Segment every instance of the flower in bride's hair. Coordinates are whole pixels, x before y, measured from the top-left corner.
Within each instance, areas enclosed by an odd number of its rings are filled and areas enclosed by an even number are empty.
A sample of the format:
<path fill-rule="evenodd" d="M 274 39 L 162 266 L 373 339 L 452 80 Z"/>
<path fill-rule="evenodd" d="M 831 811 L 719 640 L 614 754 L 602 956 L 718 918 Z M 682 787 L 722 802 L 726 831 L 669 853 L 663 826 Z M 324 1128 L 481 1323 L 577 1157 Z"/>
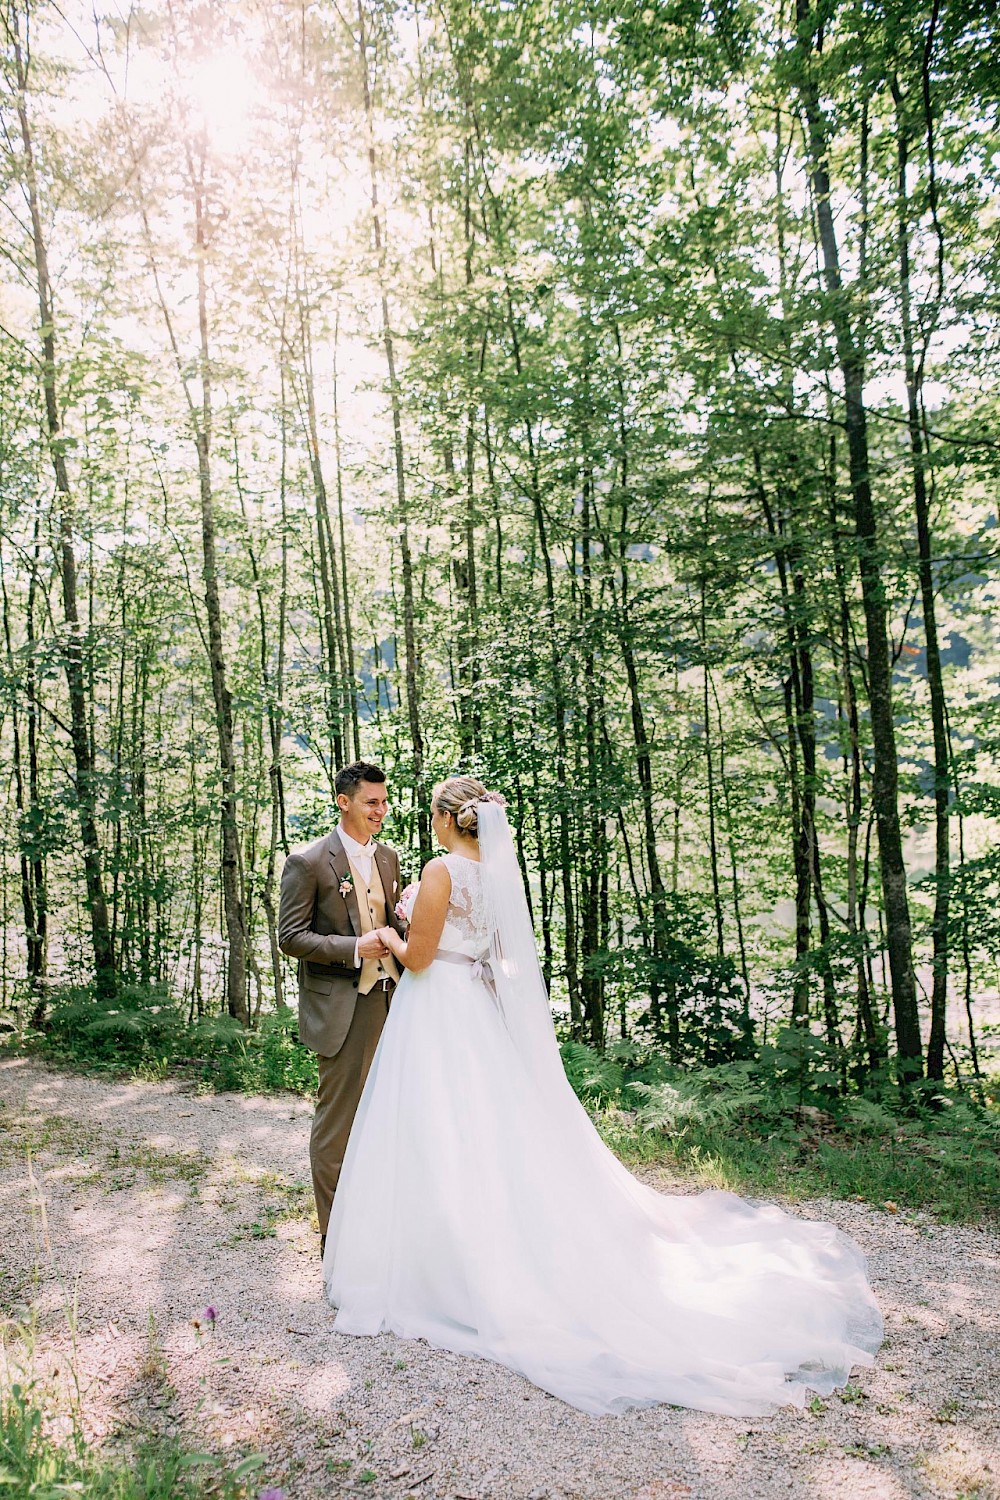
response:
<path fill-rule="evenodd" d="M 502 807 L 508 806 L 507 799 L 500 792 L 493 790 L 487 790 L 480 799 L 481 802 L 487 802 L 496 804 Z"/>

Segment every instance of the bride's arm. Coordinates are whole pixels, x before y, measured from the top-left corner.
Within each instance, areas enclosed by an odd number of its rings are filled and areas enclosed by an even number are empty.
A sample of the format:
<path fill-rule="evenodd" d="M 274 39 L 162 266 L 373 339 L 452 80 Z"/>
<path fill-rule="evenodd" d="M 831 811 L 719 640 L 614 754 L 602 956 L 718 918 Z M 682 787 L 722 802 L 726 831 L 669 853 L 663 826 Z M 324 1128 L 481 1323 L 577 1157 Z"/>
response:
<path fill-rule="evenodd" d="M 443 859 L 434 859 L 423 870 L 406 941 L 391 927 L 380 928 L 378 935 L 398 960 L 410 971 L 419 972 L 427 968 L 435 957 L 445 922 L 451 891 L 451 875 Z"/>

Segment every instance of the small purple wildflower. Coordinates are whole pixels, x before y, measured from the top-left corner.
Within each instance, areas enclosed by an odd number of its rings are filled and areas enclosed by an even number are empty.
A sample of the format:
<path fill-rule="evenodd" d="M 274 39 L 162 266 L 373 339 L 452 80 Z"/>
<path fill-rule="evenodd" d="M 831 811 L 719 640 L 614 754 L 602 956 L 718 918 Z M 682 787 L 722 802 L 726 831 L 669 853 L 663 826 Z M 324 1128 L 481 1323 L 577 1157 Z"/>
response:
<path fill-rule="evenodd" d="M 217 1320 L 217 1311 L 211 1304 L 205 1308 L 202 1317 L 213 1328 Z"/>
<path fill-rule="evenodd" d="M 285 1500 L 285 1493 L 281 1488 L 275 1487 L 269 1487 L 260 1492 L 259 1500 Z"/>

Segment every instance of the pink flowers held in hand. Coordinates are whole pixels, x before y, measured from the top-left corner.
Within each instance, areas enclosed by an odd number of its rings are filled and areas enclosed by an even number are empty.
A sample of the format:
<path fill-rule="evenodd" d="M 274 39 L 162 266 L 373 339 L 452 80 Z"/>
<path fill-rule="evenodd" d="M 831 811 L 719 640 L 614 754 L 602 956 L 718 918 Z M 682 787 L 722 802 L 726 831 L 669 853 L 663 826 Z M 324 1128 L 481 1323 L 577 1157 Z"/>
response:
<path fill-rule="evenodd" d="M 419 887 L 419 881 L 410 883 L 403 891 L 395 907 L 395 914 L 403 922 L 408 925 L 411 921 L 413 908 Z"/>

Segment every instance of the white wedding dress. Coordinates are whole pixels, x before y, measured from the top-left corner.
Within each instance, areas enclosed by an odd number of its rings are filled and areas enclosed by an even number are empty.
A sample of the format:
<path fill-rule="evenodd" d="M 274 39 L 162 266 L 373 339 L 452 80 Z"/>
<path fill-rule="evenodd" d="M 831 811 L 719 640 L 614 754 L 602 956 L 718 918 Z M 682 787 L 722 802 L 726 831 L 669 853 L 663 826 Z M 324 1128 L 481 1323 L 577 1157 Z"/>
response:
<path fill-rule="evenodd" d="M 405 975 L 396 991 L 353 1128 L 329 1228 L 323 1269 L 338 1331 L 354 1335 L 395 1334 L 502 1363 L 574 1406 L 596 1414 L 660 1402 L 731 1415 L 758 1415 L 847 1383 L 853 1365 L 871 1365 L 883 1333 L 859 1247 L 829 1224 L 799 1220 L 772 1206 L 751 1204 L 723 1191 L 667 1197 L 637 1182 L 605 1147 L 559 1067 L 535 1068 L 542 1043 L 525 1053 L 524 1033 L 489 983 L 473 960 L 498 956 L 479 863 L 448 854 L 453 891 L 437 958 L 424 972 Z"/>

